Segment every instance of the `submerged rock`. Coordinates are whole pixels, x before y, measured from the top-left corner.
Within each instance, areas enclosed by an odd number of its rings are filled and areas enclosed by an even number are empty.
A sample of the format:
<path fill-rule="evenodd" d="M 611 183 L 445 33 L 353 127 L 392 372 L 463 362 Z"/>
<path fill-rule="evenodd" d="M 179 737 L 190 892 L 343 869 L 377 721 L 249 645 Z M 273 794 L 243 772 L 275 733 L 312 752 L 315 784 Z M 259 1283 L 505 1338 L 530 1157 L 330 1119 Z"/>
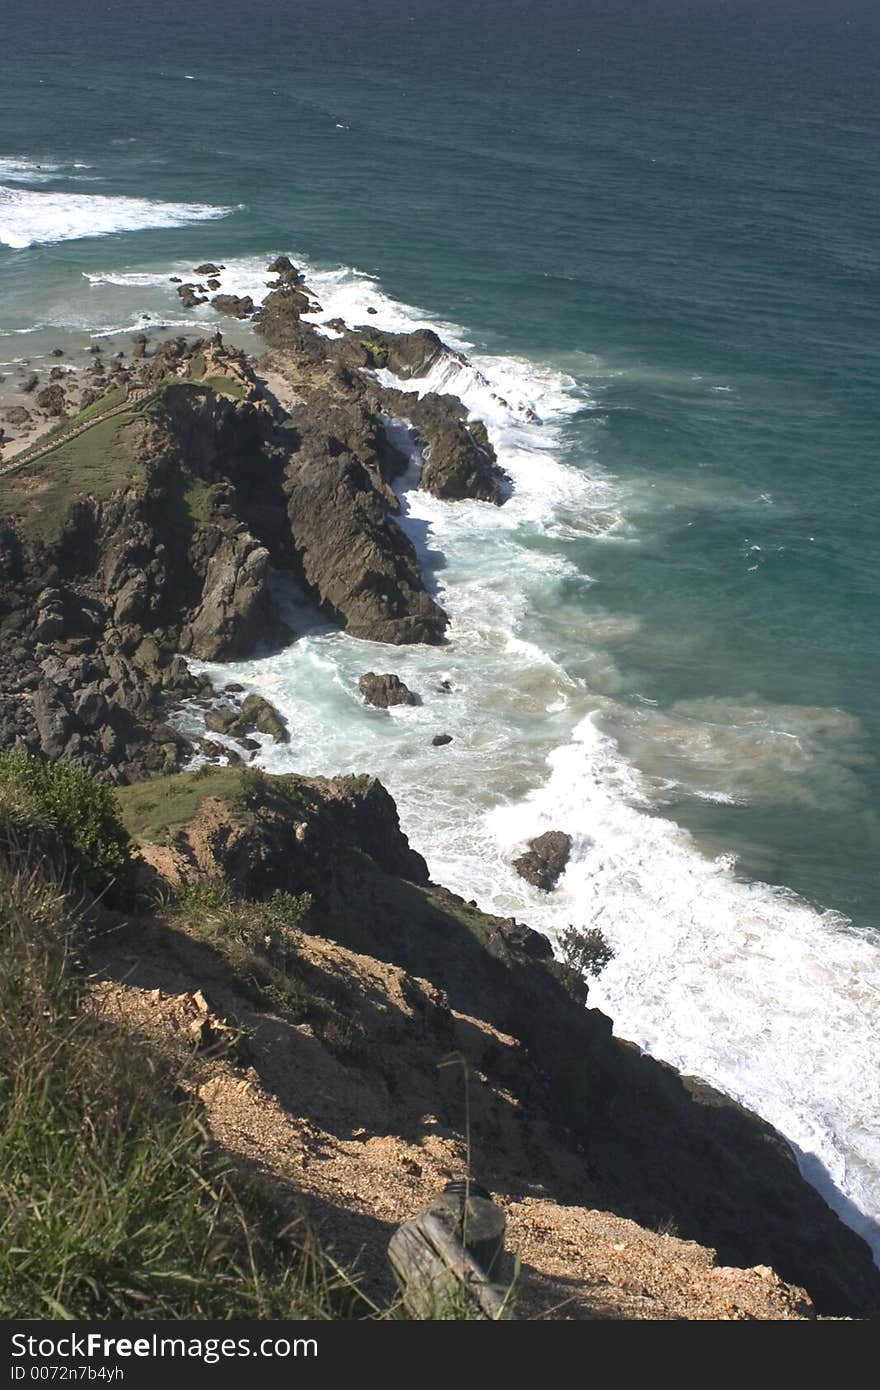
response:
<path fill-rule="evenodd" d="M 571 836 L 562 831 L 549 831 L 530 841 L 528 851 L 514 860 L 513 864 L 520 876 L 546 893 L 552 890 L 566 867 L 569 857 L 572 843 Z"/>

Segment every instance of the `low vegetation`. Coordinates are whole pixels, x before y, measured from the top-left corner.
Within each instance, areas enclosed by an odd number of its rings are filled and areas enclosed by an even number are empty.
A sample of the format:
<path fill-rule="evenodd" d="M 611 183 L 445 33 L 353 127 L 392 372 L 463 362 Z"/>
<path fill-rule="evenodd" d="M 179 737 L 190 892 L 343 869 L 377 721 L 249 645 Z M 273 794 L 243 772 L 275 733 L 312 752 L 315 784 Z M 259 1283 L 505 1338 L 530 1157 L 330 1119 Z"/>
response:
<path fill-rule="evenodd" d="M 80 768 L 61 762 L 46 762 L 15 752 L 0 754 L 0 841 L 23 850 L 35 843 L 54 860 L 55 871 L 70 876 L 96 894 L 105 894 L 111 902 L 126 904 L 133 892 L 133 869 L 129 848 L 129 836 L 121 821 L 113 792 Z"/>
<path fill-rule="evenodd" d="M 278 1209 L 267 1193 L 218 1156 L 206 1138 L 197 1104 L 143 1042 L 80 1010 L 83 981 L 78 959 L 79 929 L 60 891 L 30 870 L 0 869 L 0 1318 L 328 1318 L 365 1312 L 353 1283 L 320 1253 L 303 1222 Z"/>
<path fill-rule="evenodd" d="M 106 498 L 119 488 L 140 482 L 144 474 L 136 444 L 136 418 L 133 412 L 125 412 L 98 423 L 82 434 L 61 444 L 46 456 L 0 480 L 0 512 L 18 516 L 29 535 L 44 539 L 56 536 L 73 502 L 80 497 Z"/>

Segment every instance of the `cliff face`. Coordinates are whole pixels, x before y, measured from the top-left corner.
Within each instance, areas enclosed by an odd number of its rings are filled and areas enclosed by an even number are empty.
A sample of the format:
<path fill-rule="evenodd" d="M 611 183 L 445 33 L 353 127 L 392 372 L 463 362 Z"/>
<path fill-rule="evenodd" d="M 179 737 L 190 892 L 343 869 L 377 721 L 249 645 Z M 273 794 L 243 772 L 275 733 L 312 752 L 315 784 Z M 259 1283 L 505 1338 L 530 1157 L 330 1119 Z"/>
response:
<path fill-rule="evenodd" d="M 820 1312 L 869 1315 L 880 1307 L 880 1276 L 863 1241 L 841 1223 L 800 1175 L 789 1146 L 768 1124 L 712 1089 L 646 1057 L 612 1036 L 611 1020 L 573 999 L 543 937 L 512 921 L 486 916 L 428 880 L 425 867 L 400 830 L 393 802 L 374 779 L 258 778 L 244 771 L 240 785 L 225 771 L 125 789 L 123 795 L 128 823 L 137 834 L 152 817 L 143 853 L 152 871 L 175 885 L 213 880 L 258 903 L 279 890 L 312 897 L 301 931 L 420 981 L 429 981 L 449 1009 L 514 1042 L 497 1074 L 489 1054 L 479 1066 L 491 1082 L 518 1095 L 524 1124 L 534 1123 L 546 1138 L 532 1147 L 528 1181 L 520 1170 L 518 1192 L 550 1192 L 555 1200 L 602 1208 L 647 1228 L 667 1230 L 715 1249 L 724 1264 L 773 1267 L 784 1280 L 805 1286 Z M 504 1163 L 489 1128 L 476 1145 L 476 1176 L 492 1188 Z M 421 1024 L 403 1030 L 396 1046 L 418 1048 Z M 175 802 L 186 820 L 163 826 L 155 818 L 175 817 Z M 432 1044 L 440 1060 L 448 1044 Z"/>

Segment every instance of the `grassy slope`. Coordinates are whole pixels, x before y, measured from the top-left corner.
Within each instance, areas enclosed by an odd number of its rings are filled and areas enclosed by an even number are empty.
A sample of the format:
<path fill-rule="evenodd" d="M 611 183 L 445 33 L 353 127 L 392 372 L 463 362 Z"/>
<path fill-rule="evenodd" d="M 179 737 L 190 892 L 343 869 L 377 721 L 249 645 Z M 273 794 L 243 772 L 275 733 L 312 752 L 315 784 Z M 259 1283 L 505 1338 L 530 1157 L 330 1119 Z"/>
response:
<path fill-rule="evenodd" d="M 102 422 L 30 465 L 0 481 L 0 513 L 10 513 L 20 516 L 27 533 L 46 540 L 57 534 L 74 500 L 83 495 L 100 499 L 108 497 L 118 488 L 140 482 L 143 472 L 129 429 L 135 420 L 134 414 L 127 412 Z"/>

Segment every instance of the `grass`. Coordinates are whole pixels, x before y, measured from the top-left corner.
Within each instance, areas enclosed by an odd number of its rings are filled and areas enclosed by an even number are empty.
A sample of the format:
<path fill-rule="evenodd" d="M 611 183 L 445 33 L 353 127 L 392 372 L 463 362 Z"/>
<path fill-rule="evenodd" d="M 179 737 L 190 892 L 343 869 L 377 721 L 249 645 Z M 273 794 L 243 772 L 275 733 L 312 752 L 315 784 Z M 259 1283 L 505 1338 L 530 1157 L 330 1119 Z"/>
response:
<path fill-rule="evenodd" d="M 91 496 L 99 500 L 108 497 L 118 488 L 141 481 L 143 470 L 128 430 L 135 418 L 134 413 L 126 412 L 99 423 L 78 437 L 63 444 L 43 458 L 0 481 L 0 513 L 12 513 L 20 516 L 29 533 L 45 539 L 55 536 L 61 528 L 72 503 L 77 497 Z"/>
<path fill-rule="evenodd" d="M 199 770 L 159 777 L 116 789 L 122 822 L 133 838 L 158 843 L 166 841 L 170 831 L 191 821 L 205 798 L 216 797 L 236 806 L 244 797 L 246 790 L 243 780 L 244 768 L 206 767 Z"/>
<path fill-rule="evenodd" d="M 241 400 L 245 398 L 247 388 L 239 378 L 233 376 L 215 375 L 208 377 L 204 377 L 201 382 L 202 386 L 209 388 L 220 394 L 228 396 L 236 400 Z"/>
<path fill-rule="evenodd" d="M 80 1011 L 83 982 L 77 961 L 77 928 L 59 891 L 33 874 L 0 868 L 0 1139 L 0 1318 L 327 1318 L 362 1315 L 366 1309 L 350 1279 L 324 1258 L 308 1231 L 275 1206 L 267 1191 L 248 1181 L 214 1151 L 206 1137 L 197 1103 L 185 1097 L 172 1076 L 144 1043 Z"/>
<path fill-rule="evenodd" d="M 192 820 L 202 802 L 208 798 L 219 798 L 243 815 L 247 815 L 256 803 L 299 816 L 306 805 L 303 780 L 294 774 L 271 776 L 253 768 L 206 766 L 193 771 L 167 775 L 117 789 L 116 794 L 122 821 L 132 838 L 165 844 L 173 831 Z"/>

